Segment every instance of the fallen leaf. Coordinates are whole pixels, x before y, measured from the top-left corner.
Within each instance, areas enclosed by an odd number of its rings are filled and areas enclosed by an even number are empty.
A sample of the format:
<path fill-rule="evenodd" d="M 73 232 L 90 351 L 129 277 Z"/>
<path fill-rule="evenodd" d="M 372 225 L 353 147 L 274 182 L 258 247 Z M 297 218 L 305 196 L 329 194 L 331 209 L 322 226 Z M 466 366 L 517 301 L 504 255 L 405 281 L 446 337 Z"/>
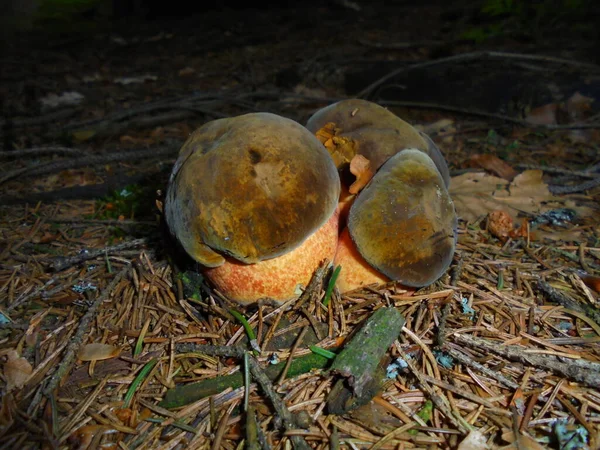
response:
<path fill-rule="evenodd" d="M 196 71 L 194 68 L 190 67 L 186 67 L 180 70 L 179 69 L 178 75 L 181 77 L 185 77 L 193 75 L 197 72 Z"/>
<path fill-rule="evenodd" d="M 45 178 L 34 180 L 33 185 L 44 190 L 51 190 L 61 188 L 67 188 L 75 186 L 83 186 L 99 184 L 103 182 L 103 179 L 91 168 L 71 169 L 64 170 L 58 173 L 52 174 Z"/>
<path fill-rule="evenodd" d="M 4 366 L 4 375 L 6 379 L 6 390 L 10 391 L 15 388 L 19 389 L 25 385 L 33 371 L 31 364 L 24 358 L 19 356 L 16 350 L 10 350 L 7 354 L 7 360 Z"/>
<path fill-rule="evenodd" d="M 90 139 L 96 135 L 96 131 L 92 129 L 86 130 L 87 129 L 83 129 L 81 130 L 77 130 L 72 132 L 71 134 L 73 139 L 77 142 L 82 142 L 86 141 Z"/>
<path fill-rule="evenodd" d="M 133 426 L 137 425 L 134 420 L 137 414 L 138 413 L 129 408 L 117 408 L 112 411 L 118 419 L 124 424 L 128 426 Z"/>
<path fill-rule="evenodd" d="M 426 125 L 415 125 L 414 128 L 425 133 L 430 136 L 435 135 L 441 132 L 444 133 L 455 131 L 454 122 L 452 119 L 441 119 L 437 121 Z"/>
<path fill-rule="evenodd" d="M 561 107 L 557 104 L 553 103 L 551 104 L 547 104 L 533 109 L 529 112 L 525 118 L 526 121 L 532 124 L 539 125 L 553 125 L 557 124 L 557 113 Z"/>
<path fill-rule="evenodd" d="M 546 448 L 539 444 L 536 440 L 529 436 L 524 434 L 518 433 L 516 437 L 513 431 L 509 431 L 502 434 L 502 439 L 507 442 L 509 442 L 509 445 L 500 447 L 498 447 L 498 450 L 543 450 Z"/>
<path fill-rule="evenodd" d="M 598 276 L 588 274 L 584 274 L 580 276 L 585 285 L 592 289 L 598 293 L 600 293 L 600 277 Z"/>
<path fill-rule="evenodd" d="M 103 434 L 108 432 L 112 430 L 111 428 L 105 425 L 85 425 L 79 428 L 78 428 L 69 436 L 68 441 L 74 448 L 85 449 L 89 447 L 94 437 L 99 434 Z"/>
<path fill-rule="evenodd" d="M 488 222 L 487 227 L 489 232 L 494 236 L 503 241 L 507 240 L 514 227 L 514 223 L 510 215 L 504 211 L 497 210 L 492 212 L 488 214 Z"/>
<path fill-rule="evenodd" d="M 472 430 L 474 431 L 470 431 L 466 438 L 458 445 L 457 450 L 485 450 L 489 448 L 486 437 L 482 433 L 477 430 Z"/>
<path fill-rule="evenodd" d="M 366 404 L 359 407 L 349 413 L 353 418 L 370 429 L 377 429 L 384 433 L 388 433 L 402 425 L 402 421 L 389 413 L 390 412 L 381 405 L 388 402 L 380 397 L 377 400 L 371 401 Z"/>
<path fill-rule="evenodd" d="M 571 123 L 577 123 L 583 120 L 591 113 L 592 109 L 592 104 L 595 98 L 587 97 L 576 91 L 567 101 L 565 107 L 569 118 Z"/>
<path fill-rule="evenodd" d="M 86 361 L 93 361 L 109 359 L 114 358 L 120 355 L 121 351 L 119 348 L 109 344 L 96 343 L 92 343 L 83 346 L 80 348 L 77 356 L 79 360 Z"/>
<path fill-rule="evenodd" d="M 374 173 L 371 167 L 369 159 L 357 153 L 352 159 L 350 163 L 350 171 L 357 179 L 350 185 L 349 190 L 349 194 L 356 194 L 370 181 L 374 174 Z"/>
<path fill-rule="evenodd" d="M 479 167 L 488 171 L 501 178 L 511 181 L 519 174 L 508 164 L 492 154 L 476 154 L 469 158 L 470 165 L 473 167 Z"/>
<path fill-rule="evenodd" d="M 450 186 L 450 194 L 456 207 L 457 213 L 460 218 L 469 222 L 475 221 L 493 211 L 498 210 L 507 212 L 516 221 L 519 213 L 537 214 L 560 206 L 567 200 L 563 198 L 554 196 L 549 192 L 548 187 L 542 180 L 542 172 L 538 170 L 529 170 L 520 174 L 510 183 L 501 178 L 483 173 L 468 173 L 452 178 Z"/>

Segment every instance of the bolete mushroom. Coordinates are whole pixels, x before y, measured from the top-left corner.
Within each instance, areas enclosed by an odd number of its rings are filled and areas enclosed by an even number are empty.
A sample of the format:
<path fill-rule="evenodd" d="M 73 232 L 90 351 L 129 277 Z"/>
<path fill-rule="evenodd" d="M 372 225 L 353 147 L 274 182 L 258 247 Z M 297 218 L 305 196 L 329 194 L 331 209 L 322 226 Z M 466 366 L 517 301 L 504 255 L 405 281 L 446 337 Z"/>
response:
<path fill-rule="evenodd" d="M 337 203 L 340 191 L 340 180 L 335 166 L 321 143 L 305 128 L 292 120 L 268 113 L 252 113 L 232 118 L 215 120 L 204 125 L 194 132 L 181 149 L 170 178 L 164 205 L 165 218 L 170 231 L 186 252 L 201 265 L 206 276 L 230 299 L 243 303 L 254 302 L 261 298 L 284 301 L 299 295 L 298 285 L 306 285 L 319 263 L 334 256 L 338 235 Z"/>
<path fill-rule="evenodd" d="M 440 277 L 450 265 L 455 250 L 457 219 L 453 203 L 446 188 L 444 180 L 432 159 L 425 153 L 416 149 L 406 149 L 393 156 L 381 167 L 368 184 L 356 197 L 350 209 L 347 228 L 342 234 L 334 264 L 343 266 L 338 281 L 338 287 L 342 293 L 371 283 L 395 280 L 405 286 L 418 287 L 428 285 Z"/>
<path fill-rule="evenodd" d="M 361 155 L 369 161 L 373 172 L 377 171 L 390 157 L 407 148 L 414 148 L 426 153 L 434 162 L 440 173 L 447 188 L 450 180 L 449 172 L 445 159 L 437 146 L 427 135 L 419 131 L 387 109 L 375 103 L 359 99 L 350 99 L 340 101 L 319 110 L 309 118 L 306 127 L 317 136 L 329 151 L 337 167 L 343 172 L 350 164 L 355 155 Z M 346 177 L 347 173 L 342 173 L 342 181 Z"/>

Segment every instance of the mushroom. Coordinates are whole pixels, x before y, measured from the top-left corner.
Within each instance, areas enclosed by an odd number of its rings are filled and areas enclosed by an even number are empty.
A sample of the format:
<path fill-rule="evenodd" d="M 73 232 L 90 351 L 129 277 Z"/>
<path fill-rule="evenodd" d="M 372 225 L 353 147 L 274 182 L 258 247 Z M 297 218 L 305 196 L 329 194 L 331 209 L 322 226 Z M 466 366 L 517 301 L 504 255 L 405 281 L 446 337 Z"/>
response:
<path fill-rule="evenodd" d="M 335 265 L 341 265 L 341 270 L 336 281 L 336 285 L 341 294 L 367 285 L 376 284 L 383 284 L 392 280 L 380 272 L 368 263 L 361 255 L 353 242 L 347 227 L 345 227 L 340 236 L 334 262 Z"/>
<path fill-rule="evenodd" d="M 204 125 L 194 132 L 182 147 L 172 172 L 165 200 L 165 220 L 172 234 L 187 253 L 200 264 L 205 275 L 230 299 L 243 303 L 254 302 L 261 298 L 285 301 L 298 295 L 298 284 L 306 285 L 321 260 L 333 258 L 338 235 L 337 203 L 340 191 L 339 177 L 331 158 L 318 140 L 306 129 L 294 121 L 269 113 L 252 113 L 232 118 L 215 120 Z"/>
<path fill-rule="evenodd" d="M 442 175 L 445 185 L 449 186 L 449 171 L 444 157 L 433 141 L 424 133 L 420 132 L 388 110 L 372 102 L 359 99 L 351 99 L 338 102 L 321 109 L 309 118 L 306 127 L 318 137 L 328 150 L 341 173 L 343 182 L 348 178 L 347 169 L 355 155 L 361 155 L 370 161 L 371 169 L 375 172 L 392 156 L 407 148 L 415 148 L 429 155 Z"/>
<path fill-rule="evenodd" d="M 343 266 L 337 283 L 342 293 L 371 283 L 395 280 L 405 286 L 420 287 L 432 283 L 444 273 L 450 264 L 455 250 L 456 240 L 457 216 L 443 178 L 432 159 L 425 153 L 416 149 L 405 149 L 390 158 L 377 172 L 366 187 L 356 197 L 350 209 L 347 228 L 342 234 L 334 264 Z"/>

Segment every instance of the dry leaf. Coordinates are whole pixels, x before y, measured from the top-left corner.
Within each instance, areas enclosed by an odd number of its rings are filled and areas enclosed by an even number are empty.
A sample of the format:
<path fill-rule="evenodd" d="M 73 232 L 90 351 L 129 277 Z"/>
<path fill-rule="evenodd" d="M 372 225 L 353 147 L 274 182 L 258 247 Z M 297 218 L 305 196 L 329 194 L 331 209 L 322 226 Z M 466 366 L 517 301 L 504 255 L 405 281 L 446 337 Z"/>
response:
<path fill-rule="evenodd" d="M 549 191 L 547 186 L 542 180 L 542 172 L 538 170 L 528 170 L 517 176 L 510 184 L 504 179 L 483 173 L 468 173 L 452 178 L 450 186 L 450 194 L 453 200 L 459 217 L 464 220 L 472 222 L 495 210 L 506 211 L 515 221 L 519 213 L 538 214 L 564 205 L 566 199 L 553 196 Z"/>
<path fill-rule="evenodd" d="M 518 433 L 515 439 L 515 434 L 511 430 L 502 434 L 502 438 L 504 441 L 509 442 L 509 445 L 500 447 L 498 447 L 498 450 L 545 450 L 545 447 L 542 446 L 530 436 Z"/>
<path fill-rule="evenodd" d="M 600 293 L 600 277 L 598 276 L 588 274 L 584 274 L 580 276 L 580 277 L 587 287 L 588 287 L 594 290 L 595 292 Z"/>
<path fill-rule="evenodd" d="M 565 107 L 569 118 L 571 123 L 576 123 L 580 122 L 586 118 L 591 113 L 592 109 L 592 103 L 594 102 L 594 98 L 584 96 L 578 92 L 575 92 L 567 101 Z"/>
<path fill-rule="evenodd" d="M 83 129 L 84 130 L 77 130 L 72 132 L 72 137 L 75 141 L 80 143 L 86 141 L 90 139 L 96 135 L 96 131 L 92 129 L 87 130 Z"/>
<path fill-rule="evenodd" d="M 357 177 L 356 179 L 349 188 L 349 194 L 356 194 L 370 181 L 374 174 L 373 170 L 371 168 L 370 161 L 365 157 L 357 153 L 352 159 L 350 163 L 350 172 Z"/>
<path fill-rule="evenodd" d="M 490 448 L 487 444 L 487 440 L 483 434 L 476 430 L 472 430 L 467 436 L 459 445 L 456 450 L 485 450 Z"/>
<path fill-rule="evenodd" d="M 388 401 L 376 397 L 374 400 L 367 403 L 350 412 L 350 416 L 361 423 L 367 428 L 373 430 L 377 430 L 382 433 L 386 434 L 401 426 L 402 422 L 396 417 L 390 414 L 386 408 L 382 405 Z"/>
<path fill-rule="evenodd" d="M 74 448 L 85 449 L 89 447 L 94 437 L 98 434 L 103 434 L 112 430 L 111 428 L 105 425 L 85 425 L 75 430 L 69 437 L 68 441 Z"/>
<path fill-rule="evenodd" d="M 185 77 L 193 75 L 197 72 L 196 71 L 194 68 L 190 67 L 186 67 L 180 70 L 179 69 L 178 75 L 181 77 Z"/>
<path fill-rule="evenodd" d="M 548 104 L 532 109 L 529 113 L 525 118 L 526 121 L 532 124 L 539 125 L 553 125 L 557 124 L 557 113 L 559 109 L 559 105 L 554 103 Z"/>
<path fill-rule="evenodd" d="M 415 125 L 414 128 L 425 133 L 426 134 L 431 136 L 439 133 L 450 132 L 455 131 L 454 122 L 452 119 L 441 119 L 437 121 L 426 125 Z"/>
<path fill-rule="evenodd" d="M 488 171 L 501 178 L 511 181 L 519 174 L 508 164 L 492 154 L 475 154 L 469 160 L 471 167 L 480 167 Z"/>
<path fill-rule="evenodd" d="M 503 241 L 507 240 L 511 232 L 513 231 L 514 223 L 512 219 L 509 214 L 503 211 L 496 210 L 488 214 L 488 231 L 494 236 Z"/>
<path fill-rule="evenodd" d="M 58 173 L 52 174 L 47 177 L 36 180 L 34 180 L 33 185 L 45 190 L 51 190 L 61 188 L 67 188 L 77 186 L 82 186 L 93 185 L 103 183 L 103 179 L 91 168 L 73 169 L 64 170 Z"/>
<path fill-rule="evenodd" d="M 4 365 L 4 375 L 6 379 L 6 389 L 9 391 L 15 388 L 19 389 L 25 385 L 33 371 L 31 364 L 24 358 L 19 356 L 15 350 L 10 350 L 7 354 L 7 361 Z"/>
<path fill-rule="evenodd" d="M 108 344 L 94 343 L 85 345 L 80 348 L 77 356 L 79 360 L 86 361 L 93 361 L 109 359 L 114 358 L 120 355 L 121 351 L 120 349 L 112 345 Z"/>

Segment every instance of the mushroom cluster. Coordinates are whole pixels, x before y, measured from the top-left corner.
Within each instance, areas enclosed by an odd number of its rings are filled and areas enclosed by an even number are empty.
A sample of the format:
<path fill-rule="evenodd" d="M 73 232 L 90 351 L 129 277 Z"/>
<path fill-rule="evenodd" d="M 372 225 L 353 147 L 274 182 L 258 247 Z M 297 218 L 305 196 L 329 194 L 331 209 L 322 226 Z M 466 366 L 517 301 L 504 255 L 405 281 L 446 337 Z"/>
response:
<path fill-rule="evenodd" d="M 456 216 L 447 188 L 449 182 L 448 169 L 440 151 L 430 139 L 382 107 L 363 100 L 346 100 L 320 110 L 303 126 L 291 120 L 270 113 L 255 113 L 209 122 L 194 132 L 182 147 L 171 174 L 164 205 L 164 216 L 170 231 L 182 248 L 199 264 L 204 275 L 225 296 L 239 303 L 252 303 L 264 298 L 281 302 L 297 297 L 322 261 L 329 260 L 343 266 L 337 285 L 342 292 L 372 283 L 396 280 L 407 286 L 423 286 L 436 280 L 450 265 L 456 241 Z"/>
<path fill-rule="evenodd" d="M 447 189 L 450 181 L 448 166 L 441 152 L 429 137 L 381 106 L 364 100 L 352 99 L 338 102 L 318 111 L 308 120 L 307 128 L 316 135 L 330 153 L 339 171 L 342 182 L 340 205 L 342 220 L 342 229 L 334 264 L 343 266 L 337 284 L 342 293 L 369 284 L 395 280 L 408 287 L 420 287 L 430 284 L 441 276 L 451 263 L 456 243 L 457 216 Z"/>

